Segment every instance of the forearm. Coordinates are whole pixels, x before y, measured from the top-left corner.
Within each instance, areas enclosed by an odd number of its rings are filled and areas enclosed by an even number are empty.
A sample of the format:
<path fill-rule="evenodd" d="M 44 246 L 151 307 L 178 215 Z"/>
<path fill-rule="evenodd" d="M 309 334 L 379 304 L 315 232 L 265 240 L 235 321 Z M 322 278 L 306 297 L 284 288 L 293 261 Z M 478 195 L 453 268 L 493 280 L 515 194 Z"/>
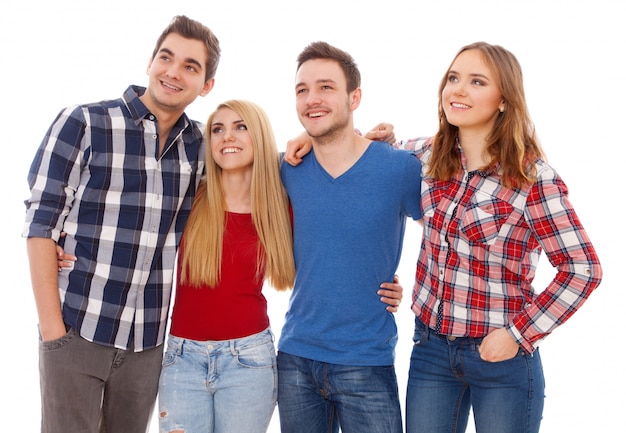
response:
<path fill-rule="evenodd" d="M 58 264 L 56 252 L 56 244 L 52 239 L 42 238 L 28 238 L 27 243 L 27 251 L 29 260 L 32 286 L 39 320 L 39 326 L 42 340 L 46 341 L 58 338 L 65 334 L 66 330 L 63 321 L 58 286 Z"/>

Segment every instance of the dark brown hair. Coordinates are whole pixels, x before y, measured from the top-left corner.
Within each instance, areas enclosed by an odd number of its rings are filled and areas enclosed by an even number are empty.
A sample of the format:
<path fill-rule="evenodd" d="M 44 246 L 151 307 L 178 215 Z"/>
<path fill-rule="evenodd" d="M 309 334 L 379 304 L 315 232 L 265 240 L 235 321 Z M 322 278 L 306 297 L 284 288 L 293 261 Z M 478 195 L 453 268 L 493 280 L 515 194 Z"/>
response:
<path fill-rule="evenodd" d="M 361 86 L 361 79 L 360 72 L 354 60 L 350 54 L 325 42 L 318 41 L 310 44 L 300 53 L 297 59 L 297 70 L 301 67 L 304 62 L 311 60 L 319 59 L 332 60 L 337 62 L 343 71 L 346 78 L 348 94 Z"/>
<path fill-rule="evenodd" d="M 219 63 L 221 50 L 219 45 L 219 41 L 211 30 L 200 22 L 191 19 L 183 15 L 175 16 L 159 37 L 157 41 L 152 56 L 152 60 L 156 56 L 163 42 L 168 35 L 172 33 L 180 34 L 183 38 L 198 40 L 204 43 L 207 51 L 205 82 L 214 78 Z"/>

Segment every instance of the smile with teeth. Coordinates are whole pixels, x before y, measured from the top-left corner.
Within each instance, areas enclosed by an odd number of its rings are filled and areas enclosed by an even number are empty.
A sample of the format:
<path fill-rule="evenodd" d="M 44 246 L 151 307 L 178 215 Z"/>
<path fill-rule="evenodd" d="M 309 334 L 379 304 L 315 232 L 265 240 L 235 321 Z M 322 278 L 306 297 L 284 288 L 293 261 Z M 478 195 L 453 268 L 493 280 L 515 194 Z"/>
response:
<path fill-rule="evenodd" d="M 468 105 L 460 103 L 453 102 L 449 105 L 451 105 L 451 107 L 456 108 L 467 109 L 472 108 Z"/>
<path fill-rule="evenodd" d="M 165 82 L 161 82 L 163 86 L 168 88 L 172 90 L 178 91 L 182 90 L 181 88 L 177 87 L 174 86 Z"/>
<path fill-rule="evenodd" d="M 308 114 L 308 117 L 313 118 L 318 118 L 323 116 L 326 114 L 323 112 L 313 112 Z"/>
<path fill-rule="evenodd" d="M 233 147 L 228 147 L 221 150 L 222 155 L 223 154 L 227 154 L 238 153 L 242 151 L 242 149 L 241 148 Z"/>

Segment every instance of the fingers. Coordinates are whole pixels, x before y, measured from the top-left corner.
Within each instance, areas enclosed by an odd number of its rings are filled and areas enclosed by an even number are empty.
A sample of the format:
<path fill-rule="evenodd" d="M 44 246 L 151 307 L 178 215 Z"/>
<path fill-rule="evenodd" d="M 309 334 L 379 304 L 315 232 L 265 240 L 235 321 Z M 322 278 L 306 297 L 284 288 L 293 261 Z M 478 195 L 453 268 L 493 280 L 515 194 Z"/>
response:
<path fill-rule="evenodd" d="M 284 159 L 286 162 L 293 166 L 296 166 L 302 162 L 302 158 L 297 156 L 297 152 L 296 154 L 289 154 L 291 155 L 285 154 Z"/>
<path fill-rule="evenodd" d="M 59 273 L 63 268 L 73 268 L 73 263 L 77 260 L 76 256 L 70 254 L 66 254 L 63 249 L 63 248 L 57 245 L 56 249 L 57 257 L 57 261 Z"/>
<path fill-rule="evenodd" d="M 381 284 L 380 288 L 377 292 L 378 295 L 381 296 L 380 301 L 387 305 L 386 310 L 393 313 L 397 311 L 402 299 L 403 295 L 403 287 L 399 283 L 399 279 L 397 275 L 394 275 L 393 283 L 386 282 Z"/>
<path fill-rule="evenodd" d="M 381 122 L 374 128 L 366 133 L 365 137 L 371 140 L 379 141 L 383 141 L 387 142 L 392 145 L 396 143 L 395 134 L 393 130 L 394 128 L 392 124 L 384 122 Z"/>

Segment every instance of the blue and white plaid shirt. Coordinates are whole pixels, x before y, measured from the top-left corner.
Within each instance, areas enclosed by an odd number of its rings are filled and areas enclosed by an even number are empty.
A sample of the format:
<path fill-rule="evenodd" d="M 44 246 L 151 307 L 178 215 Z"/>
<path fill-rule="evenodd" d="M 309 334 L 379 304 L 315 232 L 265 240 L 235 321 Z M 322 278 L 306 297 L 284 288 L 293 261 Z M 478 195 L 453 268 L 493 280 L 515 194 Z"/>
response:
<path fill-rule="evenodd" d="M 131 85 L 120 99 L 71 107 L 62 111 L 52 124 L 36 154 L 28 176 L 32 196 L 25 202 L 27 209 L 23 237 L 50 238 L 58 242 L 61 230 L 68 234 L 61 241 L 66 252 L 78 256 L 74 266 L 59 273 L 59 289 L 65 323 L 78 331 L 83 338 L 97 343 L 122 349 L 144 350 L 163 344 L 174 272 L 176 250 L 192 205 L 196 187 L 204 171 L 204 146 L 202 125 L 189 119 L 183 114 L 174 127 L 160 157 L 157 119 L 138 98 L 146 89 Z"/>

